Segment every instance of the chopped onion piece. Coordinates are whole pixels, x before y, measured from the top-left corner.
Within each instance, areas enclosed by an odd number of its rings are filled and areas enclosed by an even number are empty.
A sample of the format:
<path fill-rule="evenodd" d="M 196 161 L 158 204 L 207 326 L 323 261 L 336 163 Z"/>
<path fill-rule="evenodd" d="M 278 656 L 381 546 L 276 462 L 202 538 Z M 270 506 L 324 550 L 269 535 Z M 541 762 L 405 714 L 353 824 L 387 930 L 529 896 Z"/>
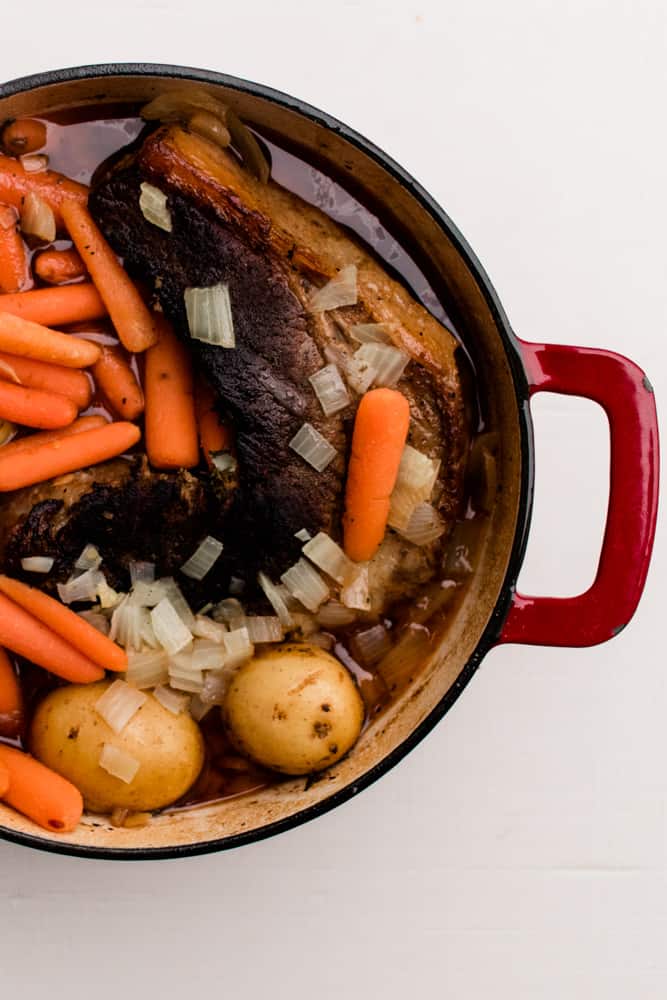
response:
<path fill-rule="evenodd" d="M 102 608 L 113 608 L 121 601 L 124 595 L 115 591 L 114 589 L 110 587 L 102 573 L 100 573 L 98 584 L 96 590 L 96 596 L 99 601 Z"/>
<path fill-rule="evenodd" d="M 173 230 L 171 213 L 167 205 L 167 195 L 158 188 L 146 182 L 141 182 L 140 189 L 139 206 L 143 216 L 147 221 L 168 232 Z"/>
<path fill-rule="evenodd" d="M 191 610 L 176 581 L 171 577 L 163 577 L 159 582 L 163 585 L 165 595 L 169 600 L 179 616 L 188 629 L 191 629 L 194 624 L 194 615 Z"/>
<path fill-rule="evenodd" d="M 378 386 L 391 387 L 397 384 L 410 360 L 409 356 L 395 347 L 383 344 L 371 343 L 365 343 L 354 354 L 355 359 L 365 362 L 376 372 L 374 384 Z"/>
<path fill-rule="evenodd" d="M 65 604 L 71 604 L 76 602 L 85 601 L 93 602 L 97 597 L 97 591 L 101 581 L 106 582 L 104 576 L 98 569 L 88 571 L 68 580 L 65 584 L 57 583 L 57 589 L 60 600 Z"/>
<path fill-rule="evenodd" d="M 221 622 L 227 625 L 230 630 L 241 628 L 245 625 L 246 618 L 243 606 L 236 598 L 228 598 L 218 603 L 212 610 L 211 615 L 215 622 Z"/>
<path fill-rule="evenodd" d="M 166 590 L 162 581 L 151 582 L 151 581 L 138 580 L 135 584 L 129 597 L 129 602 L 141 607 L 155 607 L 167 594 Z"/>
<path fill-rule="evenodd" d="M 358 299 L 357 286 L 357 266 L 353 264 L 344 268 L 324 286 L 316 291 L 311 297 L 309 304 L 311 311 L 316 312 L 328 311 L 343 306 L 355 305 Z"/>
<path fill-rule="evenodd" d="M 345 367 L 345 372 L 348 384 L 358 395 L 362 395 L 367 392 L 377 375 L 377 371 L 368 361 L 361 357 L 357 357 L 357 352 L 346 360 Z"/>
<path fill-rule="evenodd" d="M 445 524 L 436 509 L 428 503 L 420 503 L 415 507 L 407 527 L 400 531 L 401 535 L 414 544 L 420 546 L 429 544 L 442 536 L 445 530 Z"/>
<path fill-rule="evenodd" d="M 243 627 L 227 633 L 223 641 L 227 656 L 225 664 L 226 669 L 233 669 L 250 659 L 254 652 L 254 648 L 249 636 L 247 627 Z"/>
<path fill-rule="evenodd" d="M 186 647 L 192 640 L 192 635 L 189 628 L 182 621 L 169 598 L 163 598 L 151 612 L 151 621 L 157 640 L 169 655 L 173 655 Z"/>
<path fill-rule="evenodd" d="M 203 579 L 211 569 L 220 556 L 223 550 L 223 543 L 211 536 L 207 536 L 190 557 L 181 567 L 181 572 L 185 575 L 191 578 L 199 581 Z"/>
<path fill-rule="evenodd" d="M 218 705 L 222 704 L 233 673 L 233 671 L 212 671 L 207 674 L 202 687 L 200 697 L 203 704 L 209 707 L 213 705 Z"/>
<path fill-rule="evenodd" d="M 235 471 L 237 467 L 237 462 L 233 455 L 226 451 L 212 454 L 211 458 L 213 463 L 218 472 L 222 473 Z"/>
<path fill-rule="evenodd" d="M 147 609 L 142 609 L 144 613 L 140 626 L 140 635 L 143 643 L 151 648 L 155 649 L 160 647 L 154 632 L 150 616 Z"/>
<path fill-rule="evenodd" d="M 418 504 L 430 499 L 440 468 L 440 460 L 432 460 L 409 445 L 406 445 L 402 455 L 395 486 L 392 492 L 388 524 L 398 530 L 406 529 L 414 510 Z"/>
<path fill-rule="evenodd" d="M 150 688 L 168 681 L 168 659 L 166 654 L 162 649 L 137 652 L 128 652 L 128 669 L 126 675 L 127 680 L 140 689 Z"/>
<path fill-rule="evenodd" d="M 198 638 L 206 639 L 213 642 L 221 643 L 227 630 L 225 625 L 212 620 L 212 619 L 203 615 L 199 615 L 195 617 L 195 622 L 191 630 L 193 635 Z"/>
<path fill-rule="evenodd" d="M 185 306 L 190 334 L 193 339 L 224 348 L 234 348 L 236 344 L 228 283 L 220 283 L 213 286 L 201 288 L 187 288 L 184 293 Z"/>
<path fill-rule="evenodd" d="M 126 596 L 113 612 L 109 637 L 128 650 L 140 651 L 145 641 L 144 636 L 144 627 L 150 623 L 149 613 L 147 609 L 131 604 Z"/>
<path fill-rule="evenodd" d="M 53 242 L 56 237 L 56 225 L 54 213 L 50 206 L 39 196 L 33 192 L 28 192 L 24 197 L 21 212 L 21 229 L 24 234 L 32 235 L 44 242 Z"/>
<path fill-rule="evenodd" d="M 33 173 L 40 172 L 48 168 L 49 159 L 47 155 L 42 153 L 36 154 L 27 154 L 20 157 L 20 164 L 27 173 Z"/>
<path fill-rule="evenodd" d="M 330 589 L 326 583 L 319 574 L 305 559 L 301 558 L 281 576 L 281 580 L 285 585 L 290 593 L 306 607 L 313 612 L 317 611 L 321 604 L 329 597 Z"/>
<path fill-rule="evenodd" d="M 117 735 L 121 732 L 140 708 L 147 701 L 147 696 L 135 687 L 123 680 L 119 679 L 113 682 L 96 702 L 94 706 L 95 710 Z"/>
<path fill-rule="evenodd" d="M 109 621 L 107 617 L 98 611 L 90 610 L 78 612 L 79 617 L 81 618 L 104 635 L 108 635 L 110 627 Z"/>
<path fill-rule="evenodd" d="M 174 715 L 179 715 L 189 707 L 190 699 L 189 695 L 176 692 L 169 687 L 160 684 L 153 692 L 156 699 L 162 706 Z"/>
<path fill-rule="evenodd" d="M 370 666 L 380 661 L 389 651 L 392 645 L 389 633 L 382 624 L 377 624 L 354 635 L 350 641 L 350 647 L 353 654 L 363 665 Z"/>
<path fill-rule="evenodd" d="M 246 626 L 250 641 L 257 644 L 265 643 L 280 642 L 283 638 L 283 627 L 278 617 L 270 616 L 254 616 L 246 618 Z"/>
<path fill-rule="evenodd" d="M 358 564 L 355 574 L 346 585 L 342 589 L 340 595 L 340 600 L 343 605 L 348 608 L 363 610 L 369 610 L 371 605 L 369 586 L 369 581 L 368 564 Z"/>
<path fill-rule="evenodd" d="M 355 565 L 345 554 L 341 547 L 336 543 L 325 532 L 320 532 L 304 545 L 302 551 L 307 558 L 341 585 L 354 574 Z"/>
<path fill-rule="evenodd" d="M 350 624 L 355 621 L 357 616 L 354 610 L 346 607 L 337 601 L 331 600 L 321 606 L 317 614 L 317 620 L 320 625 L 333 628 Z"/>
<path fill-rule="evenodd" d="M 102 562 L 102 557 L 95 545 L 87 544 L 74 564 L 76 569 L 84 570 L 94 569 L 98 569 Z"/>
<path fill-rule="evenodd" d="M 178 653 L 173 654 L 169 658 L 169 674 L 182 676 L 195 675 L 201 679 L 201 669 L 193 667 L 193 645 L 190 646 Z"/>
<path fill-rule="evenodd" d="M 261 571 L 258 575 L 258 582 L 269 602 L 272 606 L 281 623 L 285 627 L 290 627 L 293 623 L 293 619 L 289 609 L 281 591 L 281 588 L 272 583 L 266 574 Z"/>
<path fill-rule="evenodd" d="M 193 646 L 191 663 L 194 670 L 208 671 L 209 670 L 219 670 L 226 664 L 227 656 L 227 650 L 223 643 L 205 638 L 195 639 Z M 224 633 L 223 639 L 230 633 Z"/>
<path fill-rule="evenodd" d="M 331 462 L 337 454 L 336 450 L 311 424 L 306 421 L 289 443 L 289 446 L 317 471 L 322 472 Z"/>
<path fill-rule="evenodd" d="M 196 693 L 191 697 L 189 709 L 192 717 L 196 722 L 200 722 L 211 710 L 214 704 L 205 704 L 202 700 L 201 695 Z"/>
<path fill-rule="evenodd" d="M 21 559 L 21 566 L 24 571 L 45 574 L 50 572 L 53 566 L 55 561 L 52 557 L 38 556 L 26 557 Z"/>
<path fill-rule="evenodd" d="M 367 323 L 363 324 L 354 324 L 349 326 L 348 331 L 353 338 L 360 343 L 382 343 L 391 344 L 391 338 L 388 333 L 388 324 L 384 323 Z"/>
<path fill-rule="evenodd" d="M 128 784 L 132 782 L 138 772 L 140 765 L 140 761 L 133 757 L 124 750 L 116 747 L 111 744 L 105 743 L 102 747 L 99 760 L 99 766 L 113 776 Z"/>
<path fill-rule="evenodd" d="M 155 578 L 155 564 L 151 562 L 141 561 L 133 561 L 129 563 L 129 568 L 131 583 L 133 587 L 139 582 L 149 584 L 154 582 Z"/>
<path fill-rule="evenodd" d="M 343 409 L 350 403 L 350 397 L 346 386 L 336 365 L 328 364 L 308 378 L 320 403 L 325 416 L 330 416 Z"/>
<path fill-rule="evenodd" d="M 311 540 L 312 536 L 305 528 L 295 532 L 295 538 L 300 541 L 305 543 Z"/>
<path fill-rule="evenodd" d="M 169 686 L 179 691 L 188 692 L 192 694 L 200 694 L 203 684 L 203 675 L 182 675 L 170 674 L 169 681 Z"/>
<path fill-rule="evenodd" d="M 240 595 L 244 592 L 245 588 L 245 581 L 241 578 L 233 576 L 230 578 L 229 589 L 229 593 L 235 596 Z"/>

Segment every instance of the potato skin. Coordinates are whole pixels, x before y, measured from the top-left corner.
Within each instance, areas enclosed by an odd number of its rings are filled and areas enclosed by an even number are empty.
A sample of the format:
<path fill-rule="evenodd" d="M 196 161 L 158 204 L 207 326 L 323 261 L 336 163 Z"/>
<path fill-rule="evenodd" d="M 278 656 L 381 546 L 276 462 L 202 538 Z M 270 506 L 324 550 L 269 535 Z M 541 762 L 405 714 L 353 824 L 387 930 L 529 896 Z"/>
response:
<path fill-rule="evenodd" d="M 93 707 L 112 681 L 104 681 L 88 685 L 69 685 L 52 691 L 37 707 L 30 730 L 30 748 L 35 757 L 71 781 L 82 793 L 86 807 L 93 812 L 108 813 L 115 808 L 126 808 L 133 811 L 149 811 L 161 808 L 177 800 L 196 780 L 204 761 L 204 742 L 198 726 L 186 712 L 176 716 L 168 711 L 150 694 L 121 733 L 116 735 Z M 98 761 L 104 742 L 124 750 L 141 762 L 138 773 L 129 785 L 100 768 Z"/>
<path fill-rule="evenodd" d="M 318 647 L 303 643 L 288 643 L 262 652 L 238 670 L 228 690 L 222 710 L 228 735 L 238 750 L 268 768 L 290 775 L 306 774 L 325 769 L 345 755 L 357 740 L 364 720 L 364 705 L 356 686 L 347 670 L 332 656 Z"/>

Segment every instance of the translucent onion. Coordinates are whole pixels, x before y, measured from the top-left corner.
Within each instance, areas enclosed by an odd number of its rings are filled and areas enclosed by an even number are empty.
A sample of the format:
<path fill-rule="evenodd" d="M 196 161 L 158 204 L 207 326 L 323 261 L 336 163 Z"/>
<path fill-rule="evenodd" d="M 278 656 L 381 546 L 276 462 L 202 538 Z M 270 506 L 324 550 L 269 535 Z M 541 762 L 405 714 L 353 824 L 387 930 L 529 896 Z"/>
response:
<path fill-rule="evenodd" d="M 324 367 L 309 377 L 310 382 L 323 410 L 325 416 L 330 416 L 343 409 L 350 403 L 350 397 L 346 386 L 336 365 L 329 364 Z"/>
<path fill-rule="evenodd" d="M 193 644 L 191 663 L 193 670 L 199 670 L 203 671 L 214 670 L 218 670 L 225 666 L 227 659 L 227 650 L 223 643 L 203 638 L 195 640 Z M 223 633 L 226 636 L 230 633 Z"/>
<path fill-rule="evenodd" d="M 430 500 L 440 469 L 440 461 L 431 459 L 407 444 L 402 455 L 396 483 L 391 498 L 388 524 L 398 530 L 407 528 L 413 513 L 418 504 Z"/>
<path fill-rule="evenodd" d="M 336 450 L 311 424 L 306 421 L 289 443 L 289 446 L 317 471 L 322 472 L 333 460 L 337 454 Z"/>
<path fill-rule="evenodd" d="M 313 612 L 317 611 L 322 603 L 329 597 L 330 591 L 329 587 L 316 570 L 305 559 L 301 558 L 281 576 L 281 580 L 287 588 L 289 592 L 309 610 Z"/>
<path fill-rule="evenodd" d="M 141 691 L 124 680 L 118 679 L 113 682 L 95 703 L 94 707 L 96 712 L 109 726 L 117 735 L 121 732 L 140 708 L 147 701 L 147 696 Z"/>
<path fill-rule="evenodd" d="M 173 227 L 171 213 L 167 205 L 167 195 L 158 188 L 146 182 L 141 182 L 140 187 L 139 207 L 145 219 L 156 226 L 170 233 Z"/>
<path fill-rule="evenodd" d="M 220 556 L 223 550 L 223 543 L 211 536 L 207 536 L 190 557 L 181 567 L 181 572 L 185 575 L 191 578 L 199 581 L 203 579 L 211 569 Z"/>
<path fill-rule="evenodd" d="M 168 659 L 166 654 L 162 649 L 137 652 L 128 652 L 128 669 L 126 675 L 127 680 L 140 689 L 150 688 L 168 681 Z"/>
<path fill-rule="evenodd" d="M 104 575 L 100 572 L 98 583 L 96 590 L 96 596 L 102 608 L 113 608 L 120 602 L 125 595 L 117 592 L 109 586 Z"/>
<path fill-rule="evenodd" d="M 258 575 L 258 581 L 260 586 L 283 626 L 287 628 L 293 625 L 293 618 L 281 591 L 281 588 L 272 583 L 268 576 L 261 571 Z"/>
<path fill-rule="evenodd" d="M 312 536 L 308 530 L 304 528 L 296 532 L 294 536 L 298 540 L 302 542 L 307 542 L 311 540 Z"/>
<path fill-rule="evenodd" d="M 139 582 L 149 584 L 154 582 L 155 576 L 155 563 L 144 561 L 130 561 L 129 568 L 131 583 L 133 587 Z"/>
<path fill-rule="evenodd" d="M 165 577 L 160 580 L 164 589 L 165 595 L 169 600 L 179 616 L 188 629 L 191 629 L 194 623 L 194 615 L 187 602 L 178 585 L 174 579 L 170 577 Z"/>
<path fill-rule="evenodd" d="M 130 603 L 142 607 L 155 607 L 167 594 L 166 589 L 162 581 L 152 581 L 138 580 L 134 585 L 129 598 Z"/>
<path fill-rule="evenodd" d="M 192 338 L 212 345 L 230 349 L 235 347 L 235 336 L 228 283 L 220 283 L 213 286 L 201 288 L 189 288 L 184 291 L 184 298 L 189 330 Z"/>
<path fill-rule="evenodd" d="M 43 171 L 48 168 L 49 160 L 48 155 L 41 153 L 36 154 L 27 154 L 20 157 L 20 164 L 27 173 L 35 173 Z"/>
<path fill-rule="evenodd" d="M 392 644 L 389 632 L 382 624 L 377 624 L 354 635 L 350 641 L 350 647 L 355 658 L 365 665 L 372 665 L 380 661 L 391 649 Z"/>
<path fill-rule="evenodd" d="M 328 535 L 324 532 L 319 532 L 315 537 L 304 545 L 302 550 L 311 562 L 341 585 L 354 575 L 355 565 L 345 554 L 341 547 Z"/>
<path fill-rule="evenodd" d="M 189 707 L 190 699 L 189 695 L 177 692 L 169 687 L 160 684 L 153 692 L 156 699 L 162 706 L 174 715 L 179 715 Z"/>
<path fill-rule="evenodd" d="M 237 462 L 233 455 L 228 452 L 220 452 L 211 456 L 214 465 L 218 472 L 223 473 L 236 471 L 237 466 Z"/>
<path fill-rule="evenodd" d="M 77 602 L 87 601 L 92 602 L 97 599 L 97 591 L 101 581 L 107 582 L 103 575 L 98 569 L 88 571 L 68 580 L 65 584 L 57 583 L 57 589 L 60 600 L 67 605 Z"/>
<path fill-rule="evenodd" d="M 368 361 L 356 356 L 356 353 L 348 358 L 345 363 L 345 373 L 348 384 L 357 395 L 362 395 L 367 392 L 377 376 L 377 371 Z"/>
<path fill-rule="evenodd" d="M 354 353 L 354 358 L 369 365 L 376 372 L 372 384 L 385 387 L 392 387 L 397 384 L 410 360 L 409 356 L 394 346 L 376 343 L 365 343 Z"/>
<path fill-rule="evenodd" d="M 21 212 L 21 230 L 25 234 L 34 236 L 44 242 L 53 242 L 56 237 L 56 225 L 54 213 L 50 206 L 39 196 L 33 192 L 28 192 L 24 197 Z"/>
<path fill-rule="evenodd" d="M 211 616 L 215 622 L 220 622 L 226 624 L 230 630 L 244 627 L 246 619 L 245 611 L 242 604 L 235 598 L 227 598 L 216 605 L 211 612 Z"/>
<path fill-rule="evenodd" d="M 203 615 L 198 615 L 191 630 L 193 635 L 198 638 L 206 639 L 219 644 L 221 643 L 227 631 L 226 625 L 217 622 Z"/>
<path fill-rule="evenodd" d="M 369 610 L 371 605 L 369 586 L 369 581 L 368 564 L 358 564 L 355 574 L 351 578 L 341 590 L 340 596 L 340 600 L 344 607 L 361 610 Z"/>
<path fill-rule="evenodd" d="M 80 618 L 81 618 L 104 635 L 108 635 L 110 627 L 110 623 L 107 617 L 98 611 L 90 610 L 77 612 Z"/>
<path fill-rule="evenodd" d="M 200 694 L 196 693 L 191 696 L 189 709 L 192 717 L 196 722 L 200 722 L 211 710 L 214 704 L 207 704 L 203 702 Z"/>
<path fill-rule="evenodd" d="M 230 632 L 225 635 L 223 642 L 227 655 L 225 666 L 228 669 L 232 669 L 240 665 L 250 659 L 254 652 L 254 648 L 249 636 L 247 627 L 243 627 Z"/>
<path fill-rule="evenodd" d="M 95 545 L 87 544 L 84 548 L 75 563 L 75 568 L 81 570 L 98 569 L 102 562 L 102 557 Z"/>
<path fill-rule="evenodd" d="M 344 268 L 325 285 L 314 293 L 311 297 L 309 303 L 310 310 L 314 312 L 327 311 L 345 306 L 355 305 L 358 299 L 357 284 L 357 266 L 353 264 Z"/>
<path fill-rule="evenodd" d="M 140 651 L 145 641 L 143 633 L 145 624 L 150 624 L 148 609 L 130 604 L 126 596 L 114 610 L 112 616 L 109 637 L 128 650 Z"/>
<path fill-rule="evenodd" d="M 357 616 L 355 610 L 347 607 L 335 600 L 331 600 L 321 606 L 317 614 L 317 620 L 320 625 L 333 628 L 345 626 L 354 622 Z"/>
<path fill-rule="evenodd" d="M 250 642 L 256 644 L 278 642 L 282 641 L 284 633 L 283 627 L 278 617 L 270 616 L 251 616 L 246 619 L 246 627 Z"/>
<path fill-rule="evenodd" d="M 133 757 L 124 750 L 116 747 L 111 744 L 105 743 L 102 747 L 99 759 L 99 766 L 113 776 L 119 779 L 129 785 L 135 778 L 140 766 L 140 761 Z"/>
<path fill-rule="evenodd" d="M 21 566 L 24 571 L 45 574 L 50 572 L 54 564 L 54 559 L 50 557 L 40 556 L 33 556 L 31 557 L 25 557 L 21 559 Z"/>
<path fill-rule="evenodd" d="M 441 537 L 445 530 L 445 524 L 436 509 L 428 503 L 420 503 L 415 507 L 407 527 L 400 531 L 401 535 L 409 541 L 418 546 L 427 545 Z"/>
<path fill-rule="evenodd" d="M 163 598 L 151 612 L 151 621 L 156 638 L 169 655 L 175 654 L 186 647 L 192 640 L 192 635 L 189 628 L 182 621 L 169 598 Z"/>
<path fill-rule="evenodd" d="M 214 671 L 207 674 L 201 690 L 200 697 L 202 704 L 209 708 L 215 705 L 221 705 L 223 701 L 232 676 L 233 671 Z"/>
<path fill-rule="evenodd" d="M 367 323 L 363 324 L 353 324 L 348 327 L 348 331 L 351 337 L 360 343 L 384 343 L 391 344 L 391 338 L 388 332 L 388 324 L 384 323 Z"/>
<path fill-rule="evenodd" d="M 193 694 L 200 694 L 203 684 L 203 676 L 194 674 L 182 675 L 170 674 L 169 679 L 169 686 L 176 690 L 186 692 Z"/>

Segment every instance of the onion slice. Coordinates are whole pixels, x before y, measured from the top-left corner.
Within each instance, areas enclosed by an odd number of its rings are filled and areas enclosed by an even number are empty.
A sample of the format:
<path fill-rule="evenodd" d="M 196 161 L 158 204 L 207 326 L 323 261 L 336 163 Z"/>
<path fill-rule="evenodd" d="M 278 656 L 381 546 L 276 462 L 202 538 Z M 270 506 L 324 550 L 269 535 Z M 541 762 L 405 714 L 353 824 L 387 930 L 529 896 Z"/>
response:
<path fill-rule="evenodd" d="M 230 296 L 228 284 L 223 282 L 213 286 L 199 288 L 193 287 L 185 289 L 184 298 L 189 330 L 192 338 L 212 345 L 230 349 L 236 346 Z"/>
<path fill-rule="evenodd" d="M 108 773 L 129 785 L 135 778 L 140 766 L 140 762 L 125 751 L 105 742 L 102 747 L 99 759 L 99 766 Z"/>
<path fill-rule="evenodd" d="M 128 682 L 140 689 L 150 688 L 168 681 L 168 659 L 166 653 L 162 649 L 137 652 L 128 652 L 128 669 L 126 675 Z"/>
<path fill-rule="evenodd" d="M 94 707 L 96 712 L 110 727 L 117 735 L 121 732 L 148 698 L 145 694 L 125 681 L 118 679 L 112 683 L 95 703 Z"/>
<path fill-rule="evenodd" d="M 141 182 L 140 189 L 139 206 L 143 216 L 149 222 L 167 232 L 172 232 L 173 227 L 171 213 L 167 205 L 167 195 L 157 187 L 146 182 Z"/>
<path fill-rule="evenodd" d="M 327 365 L 309 377 L 309 380 L 326 416 L 330 416 L 345 408 L 350 402 L 350 397 L 346 386 L 336 365 L 332 363 Z"/>
<path fill-rule="evenodd" d="M 175 691 L 169 687 L 160 684 L 153 692 L 155 698 L 164 708 L 174 715 L 178 715 L 188 708 L 190 701 L 190 695 Z"/>
<path fill-rule="evenodd" d="M 199 581 L 203 579 L 211 569 L 223 551 L 223 544 L 217 539 L 211 536 L 207 536 L 204 540 L 181 568 L 181 572 L 185 575 L 191 578 Z"/>
<path fill-rule="evenodd" d="M 75 563 L 75 568 L 82 570 L 98 569 L 102 562 L 102 557 L 95 545 L 87 544 L 82 551 Z"/>
<path fill-rule="evenodd" d="M 309 560 L 337 582 L 342 585 L 354 574 L 355 565 L 346 555 L 340 546 L 324 532 L 319 532 L 316 536 L 305 544 L 302 550 Z"/>
<path fill-rule="evenodd" d="M 437 510 L 431 505 L 427 503 L 420 503 L 415 507 L 407 527 L 400 531 L 401 535 L 409 541 L 418 546 L 427 545 L 441 537 L 445 530 L 445 525 Z"/>
<path fill-rule="evenodd" d="M 332 310 L 340 307 L 353 305 L 357 303 L 358 296 L 357 287 L 357 270 L 356 265 L 352 264 L 344 268 L 324 286 L 316 291 L 310 298 L 309 307 L 313 312 L 320 312 Z"/>
<path fill-rule="evenodd" d="M 315 569 L 306 560 L 301 558 L 281 576 L 281 580 L 285 585 L 290 593 L 308 609 L 312 612 L 316 612 L 320 606 L 329 596 L 330 592 L 329 587 Z"/>
<path fill-rule="evenodd" d="M 354 357 L 358 362 L 367 364 L 375 373 L 373 384 L 383 387 L 394 387 L 399 381 L 410 359 L 408 355 L 393 346 L 380 343 L 365 343 L 355 352 Z"/>
<path fill-rule="evenodd" d="M 151 612 L 151 623 L 157 639 L 160 644 L 170 656 L 176 654 L 189 645 L 192 640 L 192 634 L 179 616 L 169 598 L 163 598 Z"/>
<path fill-rule="evenodd" d="M 353 324 L 349 326 L 348 331 L 351 337 L 360 343 L 380 343 L 391 344 L 391 339 L 388 333 L 388 324 L 384 323 L 367 323 L 363 324 Z"/>
<path fill-rule="evenodd" d="M 320 473 L 325 470 L 337 454 L 336 450 L 311 424 L 306 421 L 289 443 L 289 447 Z"/>
<path fill-rule="evenodd" d="M 247 618 L 246 623 L 246 627 L 250 642 L 256 644 L 278 642 L 282 641 L 284 633 L 282 624 L 277 616 L 252 616 Z"/>
<path fill-rule="evenodd" d="M 258 581 L 260 586 L 283 626 L 287 628 L 291 627 L 294 623 L 292 615 L 281 592 L 281 588 L 275 585 L 266 574 L 260 571 L 258 575 Z"/>
<path fill-rule="evenodd" d="M 53 566 L 55 560 L 51 557 L 37 556 L 25 557 L 21 559 L 21 566 L 24 571 L 45 574 L 49 573 Z"/>
<path fill-rule="evenodd" d="M 21 229 L 24 234 L 32 235 L 44 242 L 53 242 L 56 237 L 56 227 L 55 216 L 52 209 L 39 195 L 29 191 L 24 197 L 21 212 Z"/>
<path fill-rule="evenodd" d="M 361 610 L 369 610 L 371 605 L 369 586 L 369 577 L 368 564 L 357 564 L 357 568 L 355 574 L 346 584 L 342 589 L 340 595 L 340 601 L 346 608 Z"/>

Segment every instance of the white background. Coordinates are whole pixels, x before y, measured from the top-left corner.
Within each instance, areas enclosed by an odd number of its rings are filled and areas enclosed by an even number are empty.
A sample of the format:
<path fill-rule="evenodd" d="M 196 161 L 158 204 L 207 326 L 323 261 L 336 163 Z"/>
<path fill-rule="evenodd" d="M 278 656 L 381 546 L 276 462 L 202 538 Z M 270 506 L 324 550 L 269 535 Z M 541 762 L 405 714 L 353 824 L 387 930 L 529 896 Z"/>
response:
<path fill-rule="evenodd" d="M 662 531 L 643 603 L 631 626 L 615 641 L 587 652 L 514 647 L 495 650 L 444 722 L 405 762 L 359 798 L 309 826 L 234 853 L 177 862 L 126 865 L 61 858 L 0 844 L 0 987 L 3 996 L 42 997 L 194 996 L 319 998 L 441 995 L 459 1000 L 566 1000 L 657 1000 L 667 995 L 667 892 L 665 806 L 665 545 Z M 221 70 L 284 89 L 340 117 L 392 154 L 432 192 L 458 224 L 487 268 L 518 334 L 529 339 L 600 345 L 627 353 L 648 371 L 660 401 L 667 398 L 665 123 L 667 7 L 662 0 L 440 0 L 324 3 L 283 0 L 78 3 L 6 4 L 2 20 L 2 77 L 88 62 L 164 61 Z M 536 514 L 522 587 L 548 593 L 575 592 L 592 580 L 605 509 L 608 455 L 604 418 L 590 403 L 541 396 L 537 403 L 538 484 Z"/>

